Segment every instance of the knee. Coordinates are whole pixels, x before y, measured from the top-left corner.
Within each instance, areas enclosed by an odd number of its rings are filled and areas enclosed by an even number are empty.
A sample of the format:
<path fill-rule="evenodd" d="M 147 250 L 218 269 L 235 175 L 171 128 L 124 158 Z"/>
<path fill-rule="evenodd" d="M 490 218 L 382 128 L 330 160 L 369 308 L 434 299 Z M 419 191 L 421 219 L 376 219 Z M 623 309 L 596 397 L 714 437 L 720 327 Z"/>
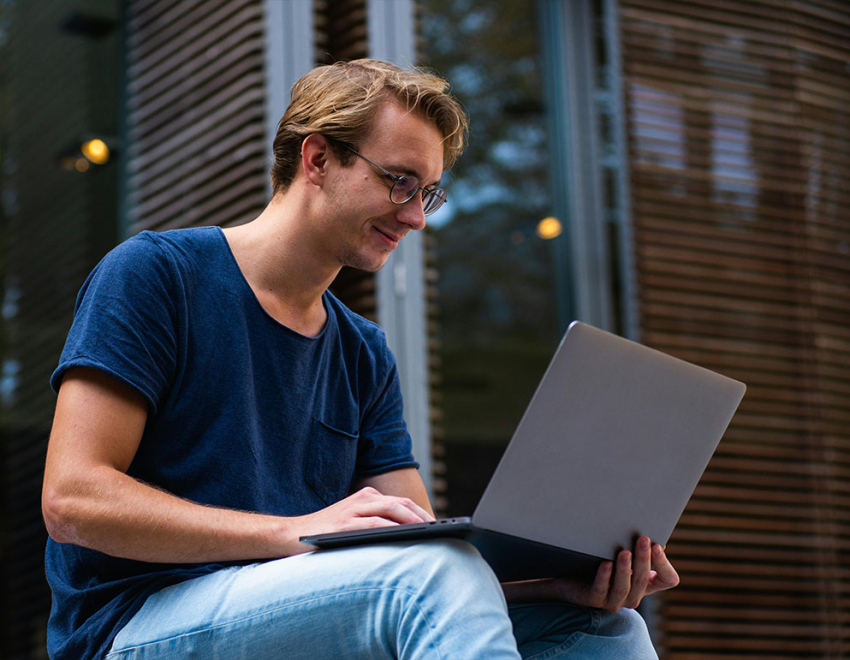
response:
<path fill-rule="evenodd" d="M 451 589 L 460 597 L 463 590 L 467 589 L 471 592 L 477 590 L 479 594 L 481 589 L 491 589 L 502 594 L 498 579 L 475 547 L 467 542 L 456 539 L 438 539 L 410 545 L 403 549 L 403 562 L 405 574 L 418 582 L 418 587 L 438 588 L 441 584 Z"/>
<path fill-rule="evenodd" d="M 615 613 L 606 613 L 603 629 L 600 633 L 606 636 L 619 638 L 624 648 L 634 649 L 634 658 L 657 658 L 646 623 L 642 616 L 635 609 L 622 609 Z"/>
<path fill-rule="evenodd" d="M 636 610 L 624 608 L 615 613 L 609 613 L 613 620 L 611 624 L 611 628 L 624 636 L 648 636 L 648 630 L 644 619 Z"/>

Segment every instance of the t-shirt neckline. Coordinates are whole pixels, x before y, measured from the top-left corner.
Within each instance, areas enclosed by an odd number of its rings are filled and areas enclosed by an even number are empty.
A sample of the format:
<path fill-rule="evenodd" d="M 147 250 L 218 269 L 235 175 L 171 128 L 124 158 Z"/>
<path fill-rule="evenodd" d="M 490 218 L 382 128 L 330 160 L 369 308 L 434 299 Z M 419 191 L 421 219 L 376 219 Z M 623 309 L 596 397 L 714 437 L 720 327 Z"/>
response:
<path fill-rule="evenodd" d="M 230 245 L 221 227 L 215 226 L 214 228 L 222 243 L 230 265 L 238 275 L 238 280 L 245 291 L 245 295 L 249 296 L 252 302 L 270 322 L 298 339 L 306 341 L 317 341 L 322 339 L 332 325 L 336 323 L 336 318 L 329 301 L 329 292 L 325 291 L 322 296 L 322 301 L 327 317 L 325 324 L 319 333 L 313 336 L 305 335 L 296 331 L 277 320 L 267 311 L 257 297 L 255 292 L 248 282 L 237 261 Z"/>

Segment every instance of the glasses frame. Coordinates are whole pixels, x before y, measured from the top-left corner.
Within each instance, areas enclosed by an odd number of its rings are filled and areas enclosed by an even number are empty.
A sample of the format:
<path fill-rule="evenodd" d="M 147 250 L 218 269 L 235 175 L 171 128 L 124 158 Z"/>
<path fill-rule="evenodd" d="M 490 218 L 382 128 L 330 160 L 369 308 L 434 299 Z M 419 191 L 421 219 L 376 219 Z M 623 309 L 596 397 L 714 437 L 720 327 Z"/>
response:
<path fill-rule="evenodd" d="M 402 201 L 396 201 L 393 197 L 393 193 L 399 183 L 404 179 L 413 179 L 419 184 L 419 178 L 413 175 L 405 175 L 399 176 L 394 174 L 357 151 L 347 144 L 338 140 L 334 140 L 354 154 L 367 162 L 390 178 L 393 182 L 389 192 L 389 196 L 391 203 L 398 205 L 402 205 L 413 199 L 418 192 L 422 190 L 423 214 L 426 216 L 433 214 L 447 202 L 447 196 L 445 190 L 439 187 L 427 188 L 419 186 L 414 190 Z M 438 204 L 432 208 L 427 208 L 431 199 L 435 199 L 440 200 Z"/>

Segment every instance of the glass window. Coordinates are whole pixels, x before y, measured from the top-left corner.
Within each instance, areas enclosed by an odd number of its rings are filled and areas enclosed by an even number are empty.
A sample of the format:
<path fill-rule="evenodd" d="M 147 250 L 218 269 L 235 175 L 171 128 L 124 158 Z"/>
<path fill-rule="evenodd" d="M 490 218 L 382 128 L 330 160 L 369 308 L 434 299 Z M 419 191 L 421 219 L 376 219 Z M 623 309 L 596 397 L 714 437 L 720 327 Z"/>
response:
<path fill-rule="evenodd" d="M 470 146 L 447 179 L 448 204 L 429 218 L 438 270 L 438 375 L 435 402 L 442 411 L 441 427 L 435 434 L 446 446 L 449 515 L 471 514 L 546 367 L 561 335 L 555 281 L 560 225 L 552 216 L 548 122 L 542 81 L 539 33 L 534 3 L 519 3 L 512 0 L 420 0 L 420 62 L 448 78 L 471 118 Z"/>

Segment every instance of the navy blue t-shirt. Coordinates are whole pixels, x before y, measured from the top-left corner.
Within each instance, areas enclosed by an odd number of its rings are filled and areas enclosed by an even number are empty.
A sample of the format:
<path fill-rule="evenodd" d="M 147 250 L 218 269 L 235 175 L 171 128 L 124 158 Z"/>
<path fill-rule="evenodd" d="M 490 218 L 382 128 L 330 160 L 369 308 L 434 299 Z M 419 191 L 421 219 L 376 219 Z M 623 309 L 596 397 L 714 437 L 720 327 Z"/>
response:
<path fill-rule="evenodd" d="M 312 513 L 345 497 L 355 478 L 416 466 L 403 417 L 400 388 L 394 360 L 379 327 L 351 312 L 330 293 L 323 295 L 328 320 L 319 337 L 305 337 L 276 322 L 262 307 L 241 272 L 219 227 L 209 227 L 157 233 L 144 232 L 116 247 L 94 270 L 79 292 L 73 324 L 51 385 L 58 392 L 65 370 L 76 365 L 99 369 L 137 389 L 149 402 L 149 417 L 137 452 L 127 474 L 197 503 L 284 516 Z M 48 649 L 53 660 L 77 660 L 103 657 L 118 631 L 154 590 L 219 569 L 222 564 L 186 565 L 153 564 L 123 559 L 49 539 L 46 551 L 46 575 L 54 595 L 48 630 Z"/>

